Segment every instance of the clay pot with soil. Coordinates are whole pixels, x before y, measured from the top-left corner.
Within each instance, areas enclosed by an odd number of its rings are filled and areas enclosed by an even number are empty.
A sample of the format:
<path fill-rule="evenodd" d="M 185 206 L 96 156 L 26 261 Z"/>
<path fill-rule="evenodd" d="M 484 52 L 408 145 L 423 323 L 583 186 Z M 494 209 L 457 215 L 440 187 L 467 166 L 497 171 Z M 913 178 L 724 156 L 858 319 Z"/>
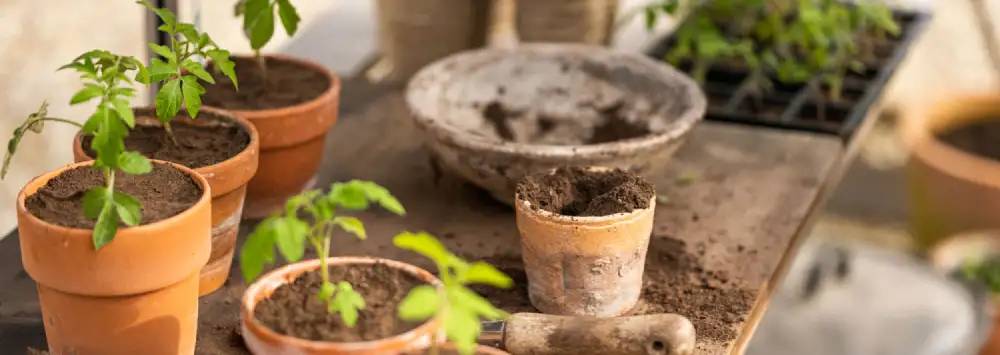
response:
<path fill-rule="evenodd" d="M 1000 313 L 996 312 L 1000 304 L 1000 230 L 976 230 L 945 238 L 930 249 L 929 258 L 934 267 L 940 271 L 975 285 L 986 292 L 992 300 L 989 307 L 982 311 L 994 319 L 993 328 L 980 350 L 981 355 L 1000 354 Z"/>
<path fill-rule="evenodd" d="M 601 47 L 571 44 L 525 44 L 513 49 L 494 48 L 460 53 L 434 63 L 417 74 L 407 87 L 406 100 L 416 124 L 427 135 L 427 144 L 435 160 L 443 169 L 487 190 L 499 201 L 512 204 L 516 183 L 525 176 L 563 166 L 607 166 L 646 174 L 664 167 L 705 112 L 706 99 L 694 81 L 674 69 L 638 54 L 616 52 Z"/>
<path fill-rule="evenodd" d="M 141 222 L 134 226 L 117 229 L 113 239 L 96 250 L 93 238 L 95 221 L 85 216 L 85 191 L 105 184 L 103 172 L 92 168 L 93 162 L 76 163 L 42 175 L 30 181 L 19 194 L 17 201 L 18 232 L 24 269 L 36 283 L 49 351 L 61 354 L 152 354 L 191 354 L 194 350 L 197 328 L 199 272 L 210 256 L 211 192 L 209 183 L 203 176 L 184 166 L 153 160 L 151 172 L 141 175 L 119 174 L 114 181 L 115 193 L 125 193 L 134 197 L 142 206 Z"/>
<path fill-rule="evenodd" d="M 521 237 L 522 256 L 528 281 L 528 293 L 532 304 L 541 311 L 552 314 L 609 317 L 621 315 L 633 307 L 639 299 L 646 255 L 651 234 L 655 207 L 655 192 L 653 186 L 637 175 L 618 169 L 592 168 L 559 168 L 549 172 L 526 177 L 518 186 L 515 205 L 517 224 Z"/>
<path fill-rule="evenodd" d="M 426 347 L 439 327 L 437 318 L 420 323 L 408 322 L 397 319 L 396 310 L 398 305 L 413 287 L 426 284 L 438 285 L 439 281 L 430 273 L 414 266 L 392 260 L 366 257 L 337 257 L 328 259 L 330 279 L 348 281 L 364 298 L 365 308 L 360 311 L 359 321 L 353 328 L 345 326 L 337 315 L 329 313 L 326 305 L 316 297 L 321 285 L 320 260 L 314 259 L 284 266 L 262 277 L 246 290 L 241 305 L 242 333 L 247 346 L 256 354 L 385 354 Z"/>
<path fill-rule="evenodd" d="M 248 185 L 243 216 L 250 218 L 260 218 L 279 208 L 287 198 L 300 192 L 314 184 L 317 171 L 323 155 L 326 133 L 336 121 L 339 103 L 340 79 L 322 66 L 311 61 L 279 55 L 263 55 L 263 66 L 253 57 L 233 57 L 240 89 L 236 91 L 229 77 L 214 74 L 215 84 L 205 86 L 207 91 L 203 99 L 205 105 L 224 109 L 252 123 L 258 131 L 260 142 L 259 167 Z"/>
<path fill-rule="evenodd" d="M 173 140 L 156 119 L 152 108 L 135 108 L 136 125 L 125 139 L 126 149 L 136 151 L 150 158 L 168 161 L 189 167 L 205 177 L 211 187 L 212 195 L 212 249 L 209 261 L 201 271 L 200 280 L 200 294 L 204 295 L 219 289 L 228 277 L 235 247 L 248 183 L 257 170 L 259 137 L 253 125 L 246 120 L 217 109 L 203 108 L 197 120 L 193 120 L 188 117 L 179 117 L 172 122 L 174 135 Z M 75 137 L 73 148 L 75 161 L 91 160 L 95 155 L 91 148 L 93 136 L 80 134 Z"/>
<path fill-rule="evenodd" d="M 983 95 L 953 98 L 942 101 L 930 109 L 913 114 L 903 122 L 902 131 L 904 140 L 911 153 L 908 165 L 908 177 L 911 212 L 911 224 L 919 245 L 926 248 L 942 238 L 966 230 L 1000 228 L 1000 145 L 1000 95 Z"/>

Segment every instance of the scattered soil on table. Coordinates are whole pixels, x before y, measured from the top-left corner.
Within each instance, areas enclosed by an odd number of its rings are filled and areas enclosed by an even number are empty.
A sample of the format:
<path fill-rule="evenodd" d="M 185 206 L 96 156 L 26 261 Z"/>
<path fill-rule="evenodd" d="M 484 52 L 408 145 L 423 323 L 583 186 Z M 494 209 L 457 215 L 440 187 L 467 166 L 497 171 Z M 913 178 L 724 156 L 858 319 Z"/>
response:
<path fill-rule="evenodd" d="M 571 216 L 604 216 L 619 213 L 626 213 L 634 210 L 647 208 L 655 194 L 653 186 L 638 175 L 619 169 L 604 171 L 591 171 L 581 168 L 567 167 L 558 169 L 550 174 L 529 175 L 518 184 L 517 194 L 530 202 L 533 208 L 539 208 L 551 212 Z"/>
<path fill-rule="evenodd" d="M 647 136 L 653 133 L 644 122 L 634 122 L 628 119 L 625 113 L 625 104 L 621 101 L 598 107 L 589 106 L 580 108 L 581 112 L 595 111 L 596 119 L 580 120 L 575 117 L 563 117 L 555 115 L 509 109 L 499 102 L 491 101 L 482 108 L 481 114 L 492 127 L 499 138 L 506 141 L 529 143 L 562 145 L 599 144 Z M 583 121 L 594 122 L 589 128 L 581 127 Z"/>
<path fill-rule="evenodd" d="M 987 120 L 964 125 L 938 134 L 938 138 L 948 144 L 965 152 L 989 159 L 1000 161 L 1000 118 Z"/>
<path fill-rule="evenodd" d="M 234 110 L 257 110 L 287 107 L 310 101 L 318 97 L 330 87 L 331 83 L 324 73 L 289 61 L 266 59 L 266 77 L 257 61 L 250 58 L 234 57 L 239 88 L 238 92 L 234 89 L 230 79 L 215 70 L 211 71 L 217 83 L 206 86 L 207 91 L 203 98 L 204 104 Z"/>
<path fill-rule="evenodd" d="M 194 205 L 202 195 L 202 190 L 192 178 L 179 170 L 164 164 L 154 164 L 151 173 L 140 175 L 117 174 L 115 181 L 116 191 L 120 191 L 138 199 L 142 206 L 142 217 L 141 224 L 148 224 L 174 216 Z M 35 193 L 27 197 L 25 204 L 30 213 L 44 221 L 62 226 L 76 228 L 93 228 L 95 221 L 88 218 L 83 213 L 82 202 L 84 194 L 93 187 L 104 186 L 104 176 L 99 170 L 88 167 L 78 167 L 66 171 L 50 180 Z"/>
<path fill-rule="evenodd" d="M 662 236 L 655 236 L 651 241 L 649 253 L 647 257 L 641 305 L 631 312 L 635 314 L 664 313 L 675 313 L 687 317 L 694 324 L 698 338 L 724 342 L 733 341 L 737 334 L 734 326 L 743 321 L 750 310 L 754 299 L 754 293 L 740 285 L 738 281 L 730 278 L 725 272 L 705 269 L 699 261 L 699 257 L 688 252 L 684 241 Z M 700 256 L 704 257 L 704 248 L 698 248 Z"/>
<path fill-rule="evenodd" d="M 413 287 L 425 283 L 414 276 L 381 263 L 371 265 L 355 266 L 331 266 L 329 270 L 331 282 L 346 281 L 352 284 L 355 290 L 365 298 L 366 306 L 359 314 L 358 322 L 354 328 L 348 328 L 342 323 L 339 314 L 330 314 L 325 304 L 316 297 L 322 282 L 319 272 L 307 272 L 291 283 L 280 287 L 268 298 L 262 301 L 255 307 L 254 316 L 267 327 L 279 333 L 304 339 L 343 342 L 367 341 L 381 339 L 403 333 L 417 327 L 420 322 L 406 322 L 398 319 L 396 311 L 398 305 Z"/>
<path fill-rule="evenodd" d="M 193 168 L 205 167 L 225 161 L 243 151 L 249 143 L 250 139 L 249 133 L 234 122 L 215 119 L 212 124 L 186 124 L 181 121 L 173 121 L 172 126 L 176 142 L 172 141 L 162 126 L 158 124 L 137 124 L 125 139 L 126 149 L 137 151 L 150 158 L 155 159 L 169 161 Z M 97 156 L 90 147 L 93 136 L 84 136 L 82 143 L 90 157 Z M 202 112 L 197 121 L 203 121 L 213 119 L 208 115 Z"/>

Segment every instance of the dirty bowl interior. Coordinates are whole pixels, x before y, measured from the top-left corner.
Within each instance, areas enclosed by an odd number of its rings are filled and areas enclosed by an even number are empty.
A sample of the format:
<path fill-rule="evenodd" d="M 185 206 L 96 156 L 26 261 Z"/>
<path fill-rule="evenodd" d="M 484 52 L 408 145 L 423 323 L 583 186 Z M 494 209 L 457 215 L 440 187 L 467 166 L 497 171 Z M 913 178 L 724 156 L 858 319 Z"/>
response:
<path fill-rule="evenodd" d="M 622 168 L 645 173 L 666 162 L 695 123 L 703 117 L 706 103 L 704 95 L 692 80 L 673 68 L 635 53 L 618 53 L 602 47 L 570 44 L 531 44 L 512 49 L 485 49 L 460 53 L 441 60 L 421 70 L 408 85 L 406 99 L 417 125 L 427 133 L 429 146 L 437 162 L 444 168 L 491 192 L 498 200 L 511 204 L 515 183 L 526 174 L 548 170 L 554 167 L 597 165 Z"/>

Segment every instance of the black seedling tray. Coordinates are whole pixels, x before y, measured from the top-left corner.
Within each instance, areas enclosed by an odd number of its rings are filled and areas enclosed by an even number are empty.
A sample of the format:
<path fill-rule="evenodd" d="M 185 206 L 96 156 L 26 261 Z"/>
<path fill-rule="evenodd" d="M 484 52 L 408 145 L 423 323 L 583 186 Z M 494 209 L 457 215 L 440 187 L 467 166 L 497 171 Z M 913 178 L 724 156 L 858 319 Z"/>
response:
<path fill-rule="evenodd" d="M 748 70 L 735 67 L 714 66 L 708 72 L 702 87 L 708 99 L 706 119 L 712 120 L 838 135 L 845 140 L 849 140 L 883 90 L 905 56 L 910 46 L 923 30 L 931 16 L 927 13 L 911 11 L 894 11 L 894 16 L 900 25 L 901 33 L 896 37 L 890 37 L 875 46 L 875 62 L 869 63 L 863 74 L 849 71 L 844 80 L 841 100 L 834 101 L 821 97 L 806 84 L 784 84 L 774 79 L 774 88 L 762 96 L 752 97 L 744 84 L 748 77 Z M 662 60 L 674 42 L 672 36 L 666 36 L 647 52 L 649 56 Z M 684 64 L 679 69 L 688 70 Z"/>

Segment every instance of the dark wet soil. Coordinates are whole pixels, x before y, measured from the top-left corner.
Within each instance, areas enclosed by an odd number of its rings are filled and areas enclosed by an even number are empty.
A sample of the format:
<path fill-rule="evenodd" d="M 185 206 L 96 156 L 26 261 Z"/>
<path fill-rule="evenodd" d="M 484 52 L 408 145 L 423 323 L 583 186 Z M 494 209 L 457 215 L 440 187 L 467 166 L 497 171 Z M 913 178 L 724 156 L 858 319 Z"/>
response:
<path fill-rule="evenodd" d="M 292 106 L 313 100 L 325 92 L 331 84 L 326 75 L 313 69 L 290 62 L 278 60 L 266 60 L 266 75 L 257 61 L 249 58 L 234 57 L 239 88 L 235 90 L 227 76 L 211 71 L 216 83 L 206 86 L 207 91 L 203 99 L 205 105 L 233 110 L 255 110 L 279 108 Z"/>
<path fill-rule="evenodd" d="M 530 202 L 533 207 L 564 215 L 575 216 L 601 216 L 628 212 L 649 207 L 650 201 L 655 194 L 653 186 L 638 175 L 619 169 L 604 171 L 591 171 L 581 168 L 570 167 L 558 169 L 550 174 L 539 174 L 526 177 L 518 185 L 517 194 Z"/>

